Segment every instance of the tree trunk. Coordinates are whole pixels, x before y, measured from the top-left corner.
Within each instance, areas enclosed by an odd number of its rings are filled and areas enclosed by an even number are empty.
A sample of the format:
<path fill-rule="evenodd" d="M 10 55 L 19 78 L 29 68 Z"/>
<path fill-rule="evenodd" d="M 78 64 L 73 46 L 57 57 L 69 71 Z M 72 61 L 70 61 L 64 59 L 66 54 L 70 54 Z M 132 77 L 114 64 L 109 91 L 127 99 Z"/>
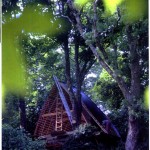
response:
<path fill-rule="evenodd" d="M 140 99 L 141 94 L 140 83 L 140 73 L 139 56 L 137 52 L 138 48 L 137 46 L 137 42 L 132 35 L 132 26 L 127 26 L 127 30 L 128 44 L 130 52 L 130 58 L 131 64 L 130 62 L 131 74 L 131 84 L 130 91 L 131 95 L 129 101 L 130 101 L 130 105 L 128 109 L 129 113 L 128 126 L 128 133 L 125 146 L 126 148 L 126 150 L 137 150 L 138 148 L 138 140 L 140 132 L 140 125 L 138 116 L 135 117 L 134 113 L 135 114 L 139 112 L 137 111 L 140 111 L 138 104 L 138 102 Z"/>
<path fill-rule="evenodd" d="M 78 104 L 73 91 L 72 86 L 70 71 L 70 63 L 69 54 L 68 41 L 68 37 L 64 39 L 64 45 L 63 43 L 65 54 L 65 71 L 67 83 L 69 94 L 72 104 L 73 110 L 73 126 L 76 127 L 77 125 L 77 119 L 78 121 L 77 116 L 78 108 Z"/>
<path fill-rule="evenodd" d="M 79 38 L 77 34 L 77 32 L 74 38 L 75 44 L 75 61 L 76 75 L 76 80 L 77 86 L 76 97 L 78 109 L 77 107 L 78 111 L 77 109 L 77 126 L 80 125 L 81 121 L 82 104 L 81 103 L 81 87 L 82 83 L 80 79 L 81 77 L 80 78 L 80 74 L 79 59 L 78 61 L 79 57 L 78 59 L 79 49 Z"/>
<path fill-rule="evenodd" d="M 19 98 L 19 105 L 20 119 L 20 128 L 22 128 L 26 129 L 26 115 L 25 104 L 25 100 L 23 98 Z"/>
<path fill-rule="evenodd" d="M 138 145 L 139 131 L 140 133 L 139 128 L 139 123 L 138 118 L 137 120 L 134 116 L 130 115 L 129 114 L 128 127 L 128 133 L 125 145 L 125 149 L 128 150 L 138 150 Z"/>

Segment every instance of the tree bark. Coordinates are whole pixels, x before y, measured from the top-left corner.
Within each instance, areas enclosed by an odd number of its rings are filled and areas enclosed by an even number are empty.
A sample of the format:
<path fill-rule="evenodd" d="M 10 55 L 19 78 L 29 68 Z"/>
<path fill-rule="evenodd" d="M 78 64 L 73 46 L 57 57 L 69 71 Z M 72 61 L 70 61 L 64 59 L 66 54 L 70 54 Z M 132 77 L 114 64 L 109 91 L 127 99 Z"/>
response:
<path fill-rule="evenodd" d="M 20 97 L 19 100 L 19 105 L 20 119 L 20 128 L 22 128 L 26 129 L 26 115 L 25 104 L 25 100 L 24 99 Z"/>
<path fill-rule="evenodd" d="M 140 126 L 139 128 L 139 122 L 137 118 L 136 118 L 131 114 L 129 115 L 128 126 L 128 132 L 125 145 L 125 149 L 128 150 L 138 150 L 138 142 L 140 130 L 139 131 Z"/>
<path fill-rule="evenodd" d="M 78 108 L 78 104 L 73 91 L 72 86 L 70 71 L 70 59 L 69 54 L 68 41 L 68 37 L 67 37 L 65 38 L 64 39 L 64 43 L 63 43 L 65 55 L 65 71 L 67 83 L 69 94 L 72 104 L 73 110 L 73 127 L 75 128 L 77 125 L 77 119 L 78 121 L 77 116 Z"/>
<path fill-rule="evenodd" d="M 81 79 L 80 74 L 79 59 L 78 60 L 79 56 L 79 38 L 76 32 L 74 37 L 75 47 L 75 61 L 76 75 L 76 81 L 77 85 L 76 98 L 78 104 L 77 117 L 77 125 L 80 125 L 81 121 L 82 104 L 81 103 L 81 87 L 82 83 L 80 77 Z"/>
<path fill-rule="evenodd" d="M 140 98 L 141 93 L 140 84 L 140 72 L 139 57 L 137 51 L 137 43 L 135 39 L 133 38 L 132 33 L 132 26 L 128 26 L 127 28 L 127 32 L 128 44 L 130 52 L 130 58 L 131 64 L 130 62 L 131 74 L 131 85 L 130 89 L 131 91 L 131 95 L 132 95 L 130 100 L 131 102 L 128 109 L 129 109 L 128 129 L 128 133 L 125 146 L 126 148 L 126 150 L 137 150 L 138 148 L 138 140 L 140 132 L 140 126 L 139 119 L 138 117 L 133 114 L 135 114 L 139 111 L 140 111 L 138 107 L 138 102 Z"/>

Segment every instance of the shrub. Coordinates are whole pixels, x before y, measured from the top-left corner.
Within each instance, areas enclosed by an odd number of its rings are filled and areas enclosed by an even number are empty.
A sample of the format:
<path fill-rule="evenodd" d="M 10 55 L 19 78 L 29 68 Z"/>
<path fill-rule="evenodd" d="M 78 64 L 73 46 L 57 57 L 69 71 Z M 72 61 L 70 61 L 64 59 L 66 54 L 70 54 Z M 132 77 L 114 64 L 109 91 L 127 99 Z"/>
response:
<path fill-rule="evenodd" d="M 2 149 L 5 150 L 37 150 L 41 149 L 44 150 L 45 148 L 45 141 L 38 140 L 34 140 L 33 142 L 32 138 L 28 137 L 30 136 L 26 134 L 25 131 L 19 128 L 14 128 L 11 126 L 7 124 L 6 124 L 2 126 Z"/>
<path fill-rule="evenodd" d="M 102 133 L 99 129 L 93 126 L 89 125 L 81 125 L 73 132 L 75 133 L 71 135 L 64 145 L 63 144 L 62 150 L 81 150 L 79 149 L 86 150 L 94 150 L 107 149 L 108 145 L 102 141 L 97 141 L 95 136 L 96 134 L 99 135 Z M 110 149 L 114 147 L 109 146 L 109 150 Z"/>

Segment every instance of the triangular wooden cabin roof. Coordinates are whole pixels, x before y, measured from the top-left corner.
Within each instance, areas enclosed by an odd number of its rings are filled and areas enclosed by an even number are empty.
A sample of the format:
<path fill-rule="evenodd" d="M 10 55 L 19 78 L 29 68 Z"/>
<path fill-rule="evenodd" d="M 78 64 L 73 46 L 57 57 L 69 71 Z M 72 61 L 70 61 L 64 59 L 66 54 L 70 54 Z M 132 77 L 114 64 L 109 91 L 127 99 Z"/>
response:
<path fill-rule="evenodd" d="M 58 132 L 68 132 L 73 131 L 72 124 L 72 105 L 71 101 L 69 97 L 69 93 L 66 84 L 59 82 L 55 79 L 55 84 L 53 85 L 48 97 L 44 104 L 39 117 L 34 134 L 35 137 L 37 137 L 49 135 Z M 81 92 L 82 110 L 81 124 L 87 123 L 98 126 L 104 133 L 112 135 L 116 137 L 120 137 L 120 136 L 117 130 L 113 125 L 111 122 L 111 132 L 108 133 L 104 127 L 103 128 L 102 121 L 105 120 L 109 120 L 108 118 L 97 106 L 84 92 Z M 73 88 L 74 93 L 76 90 L 76 88 Z"/>

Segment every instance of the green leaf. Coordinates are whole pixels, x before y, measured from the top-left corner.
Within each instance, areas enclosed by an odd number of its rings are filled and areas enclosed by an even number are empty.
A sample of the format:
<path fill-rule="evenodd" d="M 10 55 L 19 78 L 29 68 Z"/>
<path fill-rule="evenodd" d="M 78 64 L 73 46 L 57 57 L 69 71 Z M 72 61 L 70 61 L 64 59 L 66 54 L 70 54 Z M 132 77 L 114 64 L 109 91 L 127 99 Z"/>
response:
<path fill-rule="evenodd" d="M 6 25 L 3 25 L 2 46 L 2 82 L 5 89 L 3 92 L 3 94 L 4 96 L 7 91 L 19 94 L 24 95 L 25 91 L 26 84 L 25 80 L 26 76 L 24 68 L 25 64 L 22 56 L 19 52 L 19 46 L 16 41 L 15 36 L 17 33 L 18 29 L 14 30 L 16 29 L 13 30 L 12 23 L 10 23 Z"/>
<path fill-rule="evenodd" d="M 111 15 L 115 13 L 117 9 L 117 7 L 125 0 L 103 0 L 103 1 L 105 8 L 106 13 L 110 13 Z"/>
<path fill-rule="evenodd" d="M 53 21 L 53 15 L 52 17 L 51 13 L 42 13 L 41 9 L 37 6 L 33 5 L 30 6 L 30 5 L 24 9 L 23 13 L 19 19 L 18 23 L 18 27 L 19 26 L 27 32 L 38 33 L 46 33 L 55 34 L 56 32 L 56 27 L 58 26 L 58 22 L 56 21 L 51 22 L 52 19 Z"/>
<path fill-rule="evenodd" d="M 89 0 L 75 0 L 74 3 L 76 7 L 77 5 L 77 7 L 85 5 L 88 1 L 89 3 Z"/>
<path fill-rule="evenodd" d="M 3 113 L 5 109 L 5 104 L 4 100 L 5 94 L 6 94 L 4 85 L 2 83 L 2 109 Z"/>
<path fill-rule="evenodd" d="M 149 109 L 149 88 L 147 87 L 145 91 L 144 96 L 145 105 L 146 109 Z"/>
<path fill-rule="evenodd" d="M 143 1 L 139 0 L 128 0 L 125 2 L 126 8 L 126 16 L 125 21 L 133 23 L 131 22 L 133 22 L 138 20 L 142 18 L 146 15 L 148 14 L 148 4 L 147 0 L 141 0 Z"/>

